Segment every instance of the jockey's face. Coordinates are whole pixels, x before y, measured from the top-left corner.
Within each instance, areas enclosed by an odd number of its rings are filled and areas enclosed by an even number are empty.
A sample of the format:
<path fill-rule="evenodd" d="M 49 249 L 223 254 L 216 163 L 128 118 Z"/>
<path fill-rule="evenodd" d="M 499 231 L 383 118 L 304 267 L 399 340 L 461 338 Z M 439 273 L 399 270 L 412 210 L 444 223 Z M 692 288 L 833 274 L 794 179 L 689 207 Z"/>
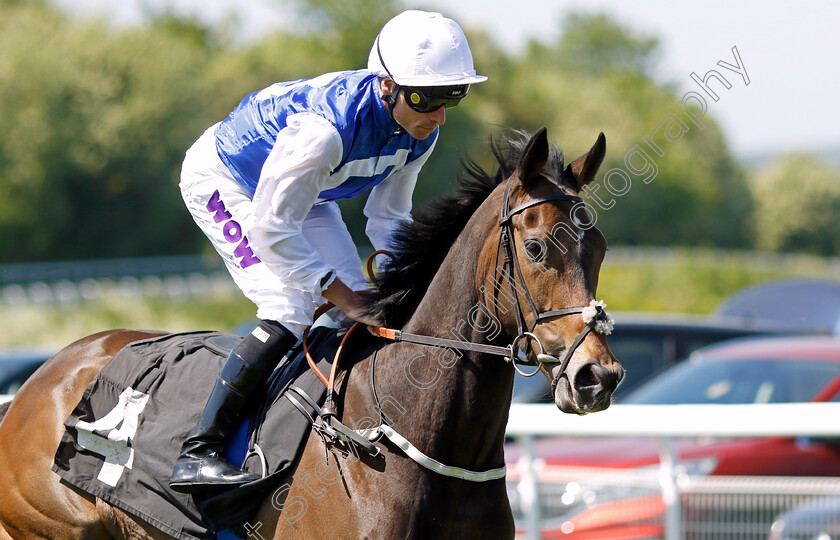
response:
<path fill-rule="evenodd" d="M 426 113 L 421 113 L 416 111 L 409 107 L 405 100 L 404 92 L 400 91 L 393 109 L 393 116 L 396 122 L 411 136 L 419 140 L 425 139 L 439 126 L 444 124 L 446 118 L 445 105 L 433 111 Z M 392 95 L 395 85 L 393 81 L 389 79 L 383 79 L 380 84 L 380 90 L 383 95 Z"/>

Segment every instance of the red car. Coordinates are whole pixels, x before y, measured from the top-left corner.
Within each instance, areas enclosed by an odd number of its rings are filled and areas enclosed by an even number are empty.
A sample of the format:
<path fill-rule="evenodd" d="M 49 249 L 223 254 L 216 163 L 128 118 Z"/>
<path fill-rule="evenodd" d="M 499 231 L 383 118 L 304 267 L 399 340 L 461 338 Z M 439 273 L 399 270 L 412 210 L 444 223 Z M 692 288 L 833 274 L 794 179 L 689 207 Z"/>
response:
<path fill-rule="evenodd" d="M 658 480 L 660 449 L 656 440 L 619 438 L 578 439 L 562 438 L 543 438 L 536 443 L 536 454 L 545 462 L 539 473 L 544 538 L 607 539 L 635 539 L 662 537 L 664 506 Z M 840 339 L 833 337 L 743 338 L 713 345 L 696 352 L 688 360 L 663 372 L 624 397 L 622 404 L 735 404 L 825 401 L 840 401 Z M 683 472 L 693 478 L 736 475 L 753 476 L 840 476 L 840 440 L 778 438 L 741 439 L 678 439 L 673 442 Z M 683 514 L 694 512 L 693 520 L 702 521 L 712 512 L 716 521 L 726 520 L 725 512 L 683 504 Z M 509 493 L 515 516 L 522 518 L 515 481 L 516 465 L 512 462 Z M 768 509 L 767 532 L 774 517 L 781 509 Z M 508 455 L 509 461 L 516 461 L 516 450 L 512 448 Z"/>

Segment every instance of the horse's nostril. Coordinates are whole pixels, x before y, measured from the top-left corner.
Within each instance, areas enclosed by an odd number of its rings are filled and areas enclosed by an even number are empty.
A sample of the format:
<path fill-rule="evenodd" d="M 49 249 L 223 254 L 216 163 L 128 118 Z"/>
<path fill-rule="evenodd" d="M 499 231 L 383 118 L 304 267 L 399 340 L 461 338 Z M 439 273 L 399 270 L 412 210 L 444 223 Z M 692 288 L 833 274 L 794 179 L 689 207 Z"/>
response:
<path fill-rule="evenodd" d="M 579 389 L 600 385 L 600 380 L 593 370 L 593 364 L 589 364 L 582 367 L 575 376 L 575 386 Z"/>

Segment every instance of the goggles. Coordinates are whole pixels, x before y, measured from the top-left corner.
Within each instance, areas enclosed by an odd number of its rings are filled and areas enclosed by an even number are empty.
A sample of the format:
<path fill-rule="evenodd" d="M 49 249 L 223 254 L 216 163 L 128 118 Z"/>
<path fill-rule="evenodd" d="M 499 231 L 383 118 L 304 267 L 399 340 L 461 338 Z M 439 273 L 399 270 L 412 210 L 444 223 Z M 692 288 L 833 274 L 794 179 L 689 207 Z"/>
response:
<path fill-rule="evenodd" d="M 462 85 L 419 87 L 402 86 L 398 89 L 403 91 L 406 103 L 412 110 L 422 113 L 430 113 L 442 107 L 451 108 L 457 106 L 461 99 L 467 95 L 470 85 L 468 84 L 460 84 Z"/>

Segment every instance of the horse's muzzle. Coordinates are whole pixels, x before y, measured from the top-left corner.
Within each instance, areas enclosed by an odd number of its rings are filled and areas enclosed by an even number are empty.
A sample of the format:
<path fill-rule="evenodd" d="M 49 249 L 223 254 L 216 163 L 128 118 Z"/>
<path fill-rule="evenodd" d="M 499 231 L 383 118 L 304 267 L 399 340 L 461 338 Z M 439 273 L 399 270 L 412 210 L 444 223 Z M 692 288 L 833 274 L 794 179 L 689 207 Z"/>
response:
<path fill-rule="evenodd" d="M 613 392 L 624 376 L 624 368 L 616 362 L 607 368 L 596 361 L 592 360 L 576 368 L 570 366 L 557 382 L 554 393 L 554 400 L 559 409 L 566 413 L 581 414 L 600 411 L 608 408 L 611 402 Z"/>

